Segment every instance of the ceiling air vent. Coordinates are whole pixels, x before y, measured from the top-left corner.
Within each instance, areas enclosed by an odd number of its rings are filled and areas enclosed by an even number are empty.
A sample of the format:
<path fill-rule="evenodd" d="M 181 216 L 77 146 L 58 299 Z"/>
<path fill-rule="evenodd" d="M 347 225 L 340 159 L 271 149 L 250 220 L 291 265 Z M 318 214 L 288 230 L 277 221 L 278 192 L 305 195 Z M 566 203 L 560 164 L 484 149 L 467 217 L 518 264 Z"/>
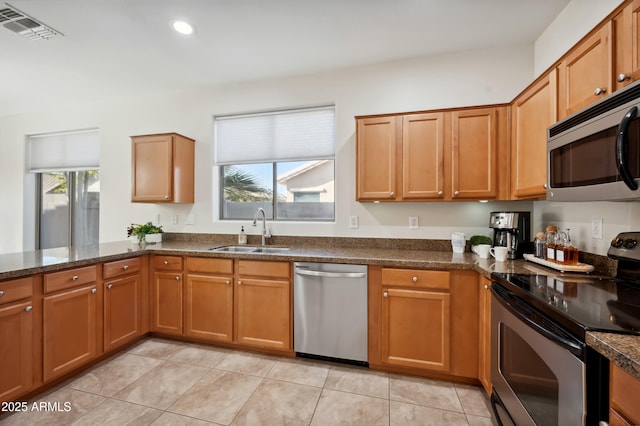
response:
<path fill-rule="evenodd" d="M 58 35 L 62 35 L 61 33 L 29 16 L 5 2 L 5 6 L 0 6 L 0 23 L 6 28 L 30 40 L 46 40 Z"/>

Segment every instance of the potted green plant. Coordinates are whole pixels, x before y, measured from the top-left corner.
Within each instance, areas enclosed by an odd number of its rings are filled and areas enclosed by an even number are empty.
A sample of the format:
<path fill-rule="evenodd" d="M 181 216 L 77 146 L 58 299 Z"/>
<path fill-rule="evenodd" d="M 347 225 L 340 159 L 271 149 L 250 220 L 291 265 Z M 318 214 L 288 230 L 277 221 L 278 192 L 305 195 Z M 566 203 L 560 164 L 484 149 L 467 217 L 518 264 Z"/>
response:
<path fill-rule="evenodd" d="M 131 224 L 127 229 L 127 236 L 129 237 L 136 236 L 139 244 L 145 243 L 152 244 L 157 242 L 161 242 L 161 237 L 163 232 L 162 226 L 158 225 L 159 226 L 154 225 L 151 221 L 144 224 Z"/>
<path fill-rule="evenodd" d="M 491 245 L 493 242 L 491 238 L 487 236 L 481 235 L 472 235 L 469 240 L 470 246 L 474 246 L 483 244 L 487 244 Z"/>

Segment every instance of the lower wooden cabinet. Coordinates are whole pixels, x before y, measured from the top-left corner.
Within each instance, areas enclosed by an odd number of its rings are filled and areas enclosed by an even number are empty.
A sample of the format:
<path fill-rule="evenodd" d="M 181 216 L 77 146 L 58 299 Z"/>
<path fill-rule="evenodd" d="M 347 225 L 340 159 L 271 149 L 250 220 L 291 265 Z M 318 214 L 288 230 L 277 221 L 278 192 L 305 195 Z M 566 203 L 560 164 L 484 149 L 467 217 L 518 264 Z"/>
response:
<path fill-rule="evenodd" d="M 89 362 L 98 355 L 98 303 L 101 297 L 99 289 L 95 283 L 44 296 L 43 303 L 44 322 L 43 327 L 44 344 L 43 361 L 43 375 L 45 383 Z"/>
<path fill-rule="evenodd" d="M 609 425 L 613 426 L 630 425 L 636 425 L 640 424 L 640 407 L 638 403 L 638 396 L 640 393 L 640 380 L 638 380 L 611 362 L 610 375 L 610 412 Z"/>
<path fill-rule="evenodd" d="M 162 272 L 155 272 L 153 277 L 152 290 L 152 316 L 151 330 L 157 332 L 165 334 L 179 335 L 183 335 L 183 284 L 182 273 Z"/>
<path fill-rule="evenodd" d="M 34 320 L 33 303 L 33 278 L 25 278 L 0 283 L 0 342 L 0 401 L 11 401 L 16 397 L 25 393 L 32 389 L 34 385 L 34 375 L 33 364 L 41 359 L 35 351 L 34 336 L 37 320 Z"/>
<path fill-rule="evenodd" d="M 487 394 L 490 395 L 492 391 L 492 386 L 490 374 L 491 368 L 491 281 L 483 276 L 479 276 L 479 320 L 478 329 L 479 333 L 478 358 L 478 378 L 483 386 Z"/>

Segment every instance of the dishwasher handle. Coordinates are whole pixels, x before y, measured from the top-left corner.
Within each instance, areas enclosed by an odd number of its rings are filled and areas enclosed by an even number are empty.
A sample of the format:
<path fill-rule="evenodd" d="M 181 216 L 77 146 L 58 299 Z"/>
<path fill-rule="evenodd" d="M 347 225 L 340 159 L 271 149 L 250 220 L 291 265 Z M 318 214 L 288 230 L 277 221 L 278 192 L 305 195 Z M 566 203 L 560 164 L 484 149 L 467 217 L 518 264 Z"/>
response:
<path fill-rule="evenodd" d="M 301 269 L 295 268 L 295 274 L 299 275 L 314 276 L 319 277 L 342 278 L 362 278 L 366 277 L 366 273 L 362 272 L 329 272 Z"/>

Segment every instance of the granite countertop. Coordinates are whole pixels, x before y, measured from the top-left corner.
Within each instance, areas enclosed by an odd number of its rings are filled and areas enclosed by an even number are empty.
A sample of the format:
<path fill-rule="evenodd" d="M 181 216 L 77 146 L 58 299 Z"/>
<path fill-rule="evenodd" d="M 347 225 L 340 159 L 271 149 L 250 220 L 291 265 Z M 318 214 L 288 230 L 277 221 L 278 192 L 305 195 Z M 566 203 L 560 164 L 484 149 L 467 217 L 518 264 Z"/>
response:
<path fill-rule="evenodd" d="M 234 244 L 233 240 L 225 239 L 220 240 L 200 239 L 196 238 L 186 239 L 170 239 L 161 243 L 141 246 L 130 241 L 104 243 L 92 246 L 60 248 L 5 254 L 0 254 L 0 281 L 35 274 L 112 261 L 152 253 L 246 259 L 345 263 L 433 269 L 473 270 L 490 279 L 491 272 L 555 275 L 561 274 L 545 267 L 522 260 L 495 262 L 493 258 L 483 259 L 468 251 L 462 254 L 451 253 L 449 241 L 441 241 L 404 244 L 393 239 L 389 245 L 381 244 L 375 239 L 369 244 L 344 244 L 344 240 L 336 242 L 331 239 L 302 239 L 278 241 L 274 246 L 288 246 L 289 250 L 277 253 L 255 253 L 215 252 L 212 248 Z M 640 380 L 640 336 L 590 332 L 587 336 L 587 344 Z M 313 244 L 303 243 L 313 240 Z"/>

